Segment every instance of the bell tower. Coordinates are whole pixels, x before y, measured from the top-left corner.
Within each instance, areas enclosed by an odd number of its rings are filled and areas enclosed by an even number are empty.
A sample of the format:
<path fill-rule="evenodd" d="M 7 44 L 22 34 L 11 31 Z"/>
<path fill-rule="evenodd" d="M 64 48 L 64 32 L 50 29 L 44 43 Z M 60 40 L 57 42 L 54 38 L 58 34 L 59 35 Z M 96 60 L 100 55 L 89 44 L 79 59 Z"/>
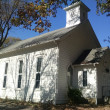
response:
<path fill-rule="evenodd" d="M 90 10 L 83 2 L 79 1 L 80 2 L 75 2 L 75 3 L 63 9 L 66 11 L 66 27 L 69 27 L 77 25 L 88 19 L 88 13 Z"/>

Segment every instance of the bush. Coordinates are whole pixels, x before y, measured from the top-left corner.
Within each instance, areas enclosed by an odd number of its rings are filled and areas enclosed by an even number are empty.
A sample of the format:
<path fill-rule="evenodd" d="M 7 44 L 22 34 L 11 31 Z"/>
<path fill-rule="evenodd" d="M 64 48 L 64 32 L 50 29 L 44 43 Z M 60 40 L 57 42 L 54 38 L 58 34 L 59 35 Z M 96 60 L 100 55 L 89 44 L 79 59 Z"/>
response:
<path fill-rule="evenodd" d="M 82 97 L 82 93 L 79 89 L 75 89 L 69 88 L 68 91 L 68 97 L 72 103 L 79 104 L 83 103 L 87 103 L 87 100 L 86 99 Z"/>

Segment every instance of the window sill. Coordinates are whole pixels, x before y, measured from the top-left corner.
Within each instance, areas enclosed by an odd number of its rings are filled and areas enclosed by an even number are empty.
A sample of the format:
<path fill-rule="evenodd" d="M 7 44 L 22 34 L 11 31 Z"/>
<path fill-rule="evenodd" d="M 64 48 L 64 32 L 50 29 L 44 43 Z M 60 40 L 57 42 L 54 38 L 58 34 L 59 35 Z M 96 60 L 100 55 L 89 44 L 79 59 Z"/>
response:
<path fill-rule="evenodd" d="M 2 90 L 6 90 L 6 88 L 2 88 Z"/>
<path fill-rule="evenodd" d="M 40 88 L 35 88 L 35 91 L 40 91 Z"/>
<path fill-rule="evenodd" d="M 88 89 L 90 87 L 86 86 L 82 86 L 78 88 L 82 89 Z"/>
<path fill-rule="evenodd" d="M 16 91 L 21 91 L 23 89 L 20 88 L 16 88 Z"/>

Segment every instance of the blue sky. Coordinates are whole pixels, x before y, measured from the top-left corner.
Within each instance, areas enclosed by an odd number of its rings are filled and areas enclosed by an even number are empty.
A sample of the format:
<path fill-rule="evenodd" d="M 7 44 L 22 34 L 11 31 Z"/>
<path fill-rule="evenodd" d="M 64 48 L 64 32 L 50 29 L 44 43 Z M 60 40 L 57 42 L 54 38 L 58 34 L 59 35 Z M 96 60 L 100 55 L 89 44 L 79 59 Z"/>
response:
<path fill-rule="evenodd" d="M 96 15 L 96 4 L 95 0 L 82 0 L 85 5 L 87 5 L 90 9 L 91 10 L 88 15 L 89 20 L 97 37 L 98 38 L 100 43 L 102 46 L 103 47 L 110 46 L 110 44 L 108 42 L 104 42 L 104 39 L 107 39 L 108 36 L 110 36 L 110 17 L 106 17 L 105 13 L 104 15 L 99 14 L 101 15 Z M 66 23 L 66 14 L 64 10 L 62 9 L 58 9 L 57 17 L 54 18 L 50 18 L 52 24 L 52 28 L 51 26 L 50 31 L 52 31 L 60 28 L 65 27 Z M 25 39 L 39 35 L 39 33 L 32 31 L 21 28 L 13 28 L 9 33 L 9 35 L 7 36 L 18 37 L 22 39 L 22 40 Z"/>

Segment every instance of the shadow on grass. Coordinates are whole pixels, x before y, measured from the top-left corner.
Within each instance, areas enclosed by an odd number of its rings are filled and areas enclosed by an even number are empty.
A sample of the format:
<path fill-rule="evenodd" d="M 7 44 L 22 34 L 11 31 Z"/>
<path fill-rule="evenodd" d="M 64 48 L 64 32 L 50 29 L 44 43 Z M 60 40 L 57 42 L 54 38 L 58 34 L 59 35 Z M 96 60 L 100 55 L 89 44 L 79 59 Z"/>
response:
<path fill-rule="evenodd" d="M 7 100 L 6 102 L 6 100 L 2 100 L 1 102 L 0 100 L 0 110 L 64 110 L 68 109 L 66 110 L 70 109 L 75 110 L 73 109 L 78 110 L 74 105 L 65 104 L 63 105 L 54 105 L 50 103 L 44 103 L 46 104 L 42 103 L 36 103 L 28 102 L 16 101 L 12 100 L 11 102 L 11 100 Z"/>
<path fill-rule="evenodd" d="M 18 110 L 28 108 L 25 106 L 15 106 L 7 105 L 9 106 L 5 105 L 1 105 L 3 106 L 0 106 L 0 110 Z"/>
<path fill-rule="evenodd" d="M 0 110 L 17 110 L 24 109 L 28 107 L 29 107 L 28 103 L 21 101 L 12 100 L 4 99 L 6 100 L 0 99 Z"/>

